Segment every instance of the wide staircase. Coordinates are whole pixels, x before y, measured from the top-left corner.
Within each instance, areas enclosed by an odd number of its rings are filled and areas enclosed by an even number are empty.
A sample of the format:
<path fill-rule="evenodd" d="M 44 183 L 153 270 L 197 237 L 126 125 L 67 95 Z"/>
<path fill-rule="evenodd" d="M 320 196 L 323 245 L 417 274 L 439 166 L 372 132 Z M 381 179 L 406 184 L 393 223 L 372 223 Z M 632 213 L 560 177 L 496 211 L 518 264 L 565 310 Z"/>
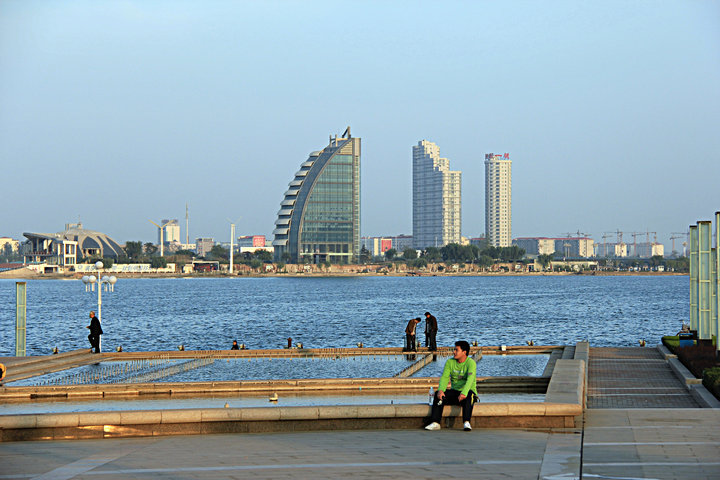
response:
<path fill-rule="evenodd" d="M 666 361 L 657 349 L 640 347 L 624 348 L 590 348 L 587 393 L 587 408 L 617 408 L 621 409 L 644 408 L 699 408 L 700 406 L 690 393 L 683 382 L 675 375 Z"/>

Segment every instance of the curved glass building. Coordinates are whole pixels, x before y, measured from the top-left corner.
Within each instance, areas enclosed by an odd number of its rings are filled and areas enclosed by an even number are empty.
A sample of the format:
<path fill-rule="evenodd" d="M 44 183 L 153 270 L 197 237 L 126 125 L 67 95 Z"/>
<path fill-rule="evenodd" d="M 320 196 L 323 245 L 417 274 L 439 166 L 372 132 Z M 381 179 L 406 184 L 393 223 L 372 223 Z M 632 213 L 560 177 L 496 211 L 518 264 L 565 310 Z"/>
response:
<path fill-rule="evenodd" d="M 291 181 L 282 201 L 275 225 L 273 245 L 276 261 L 317 263 L 328 261 L 335 264 L 357 263 L 360 251 L 360 138 L 352 138 L 349 126 L 340 138 L 331 136 L 329 145 L 319 152 L 312 152 Z"/>

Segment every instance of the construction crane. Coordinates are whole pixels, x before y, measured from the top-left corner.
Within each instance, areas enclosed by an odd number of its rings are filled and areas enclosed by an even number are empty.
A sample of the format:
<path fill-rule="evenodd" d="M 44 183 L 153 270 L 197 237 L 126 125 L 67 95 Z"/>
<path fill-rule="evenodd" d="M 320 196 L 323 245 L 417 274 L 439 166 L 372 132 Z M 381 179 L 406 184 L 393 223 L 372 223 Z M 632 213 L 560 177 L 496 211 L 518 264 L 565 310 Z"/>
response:
<path fill-rule="evenodd" d="M 577 236 L 578 238 L 589 237 L 589 233 L 582 232 L 578 230 L 579 231 L 573 232 L 567 232 L 564 234 L 566 239 L 567 238 L 572 238 L 573 236 Z"/>
<path fill-rule="evenodd" d="M 642 235 L 646 232 L 628 232 L 631 234 L 633 238 L 633 255 L 634 257 L 638 257 L 637 250 L 637 244 L 636 239 L 638 235 Z"/>
<path fill-rule="evenodd" d="M 617 236 L 617 242 L 618 244 L 622 244 L 623 242 L 623 232 L 618 229 L 615 233 Z"/>
<path fill-rule="evenodd" d="M 608 258 L 607 252 L 607 248 L 608 244 L 607 243 L 607 239 L 615 232 L 604 232 L 602 236 L 604 249 L 604 257 Z"/>
<path fill-rule="evenodd" d="M 686 238 L 688 233 L 684 232 L 671 232 L 671 236 L 670 238 L 672 242 L 672 253 L 676 253 L 675 246 L 675 240 L 677 239 Z"/>

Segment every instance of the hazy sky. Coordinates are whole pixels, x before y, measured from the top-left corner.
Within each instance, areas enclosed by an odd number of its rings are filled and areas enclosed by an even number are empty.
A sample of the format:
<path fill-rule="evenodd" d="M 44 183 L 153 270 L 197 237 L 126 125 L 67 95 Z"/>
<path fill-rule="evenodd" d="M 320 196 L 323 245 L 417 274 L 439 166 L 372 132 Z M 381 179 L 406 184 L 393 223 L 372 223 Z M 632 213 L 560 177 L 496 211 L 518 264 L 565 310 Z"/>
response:
<path fill-rule="evenodd" d="M 484 233 L 484 153 L 509 153 L 513 164 L 513 236 L 556 236 L 571 231 L 590 232 L 597 242 L 604 231 L 656 231 L 669 248 L 668 236 L 720 210 L 720 1 L 471 1 L 467 2 L 307 1 L 0 1 L 0 235 L 21 238 L 23 231 L 55 232 L 79 218 L 86 228 L 106 232 L 117 240 L 156 240 L 156 230 L 147 219 L 179 218 L 183 239 L 185 204 L 190 204 L 190 237 L 206 236 L 229 242 L 229 218 L 238 221 L 237 234 L 270 234 L 288 182 L 311 151 L 326 147 L 329 134 L 341 134 L 348 125 L 362 141 L 362 234 L 371 235 L 411 234 L 411 147 L 423 138 L 434 142 L 463 176 L 463 235 L 474 237 Z"/>

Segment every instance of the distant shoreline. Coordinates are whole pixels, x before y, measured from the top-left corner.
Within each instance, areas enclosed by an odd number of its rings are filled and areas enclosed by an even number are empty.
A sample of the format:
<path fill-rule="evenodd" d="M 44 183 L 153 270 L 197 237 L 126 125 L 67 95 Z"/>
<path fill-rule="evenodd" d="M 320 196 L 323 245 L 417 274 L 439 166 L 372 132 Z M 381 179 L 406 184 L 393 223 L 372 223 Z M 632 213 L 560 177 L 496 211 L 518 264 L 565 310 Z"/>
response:
<path fill-rule="evenodd" d="M 348 277 L 531 277 L 554 276 L 687 276 L 687 273 L 669 272 L 643 272 L 595 271 L 591 272 L 432 272 L 425 273 L 389 272 L 383 273 L 373 272 L 365 273 L 343 272 L 266 273 L 244 273 L 231 275 L 227 273 L 197 273 L 189 274 L 167 273 L 112 273 L 118 278 L 201 278 L 214 279 L 237 278 L 335 278 Z M 81 279 L 82 275 L 77 273 L 61 274 L 45 274 L 29 273 L 26 268 L 19 271 L 0 272 L 0 279 L 27 280 Z"/>

